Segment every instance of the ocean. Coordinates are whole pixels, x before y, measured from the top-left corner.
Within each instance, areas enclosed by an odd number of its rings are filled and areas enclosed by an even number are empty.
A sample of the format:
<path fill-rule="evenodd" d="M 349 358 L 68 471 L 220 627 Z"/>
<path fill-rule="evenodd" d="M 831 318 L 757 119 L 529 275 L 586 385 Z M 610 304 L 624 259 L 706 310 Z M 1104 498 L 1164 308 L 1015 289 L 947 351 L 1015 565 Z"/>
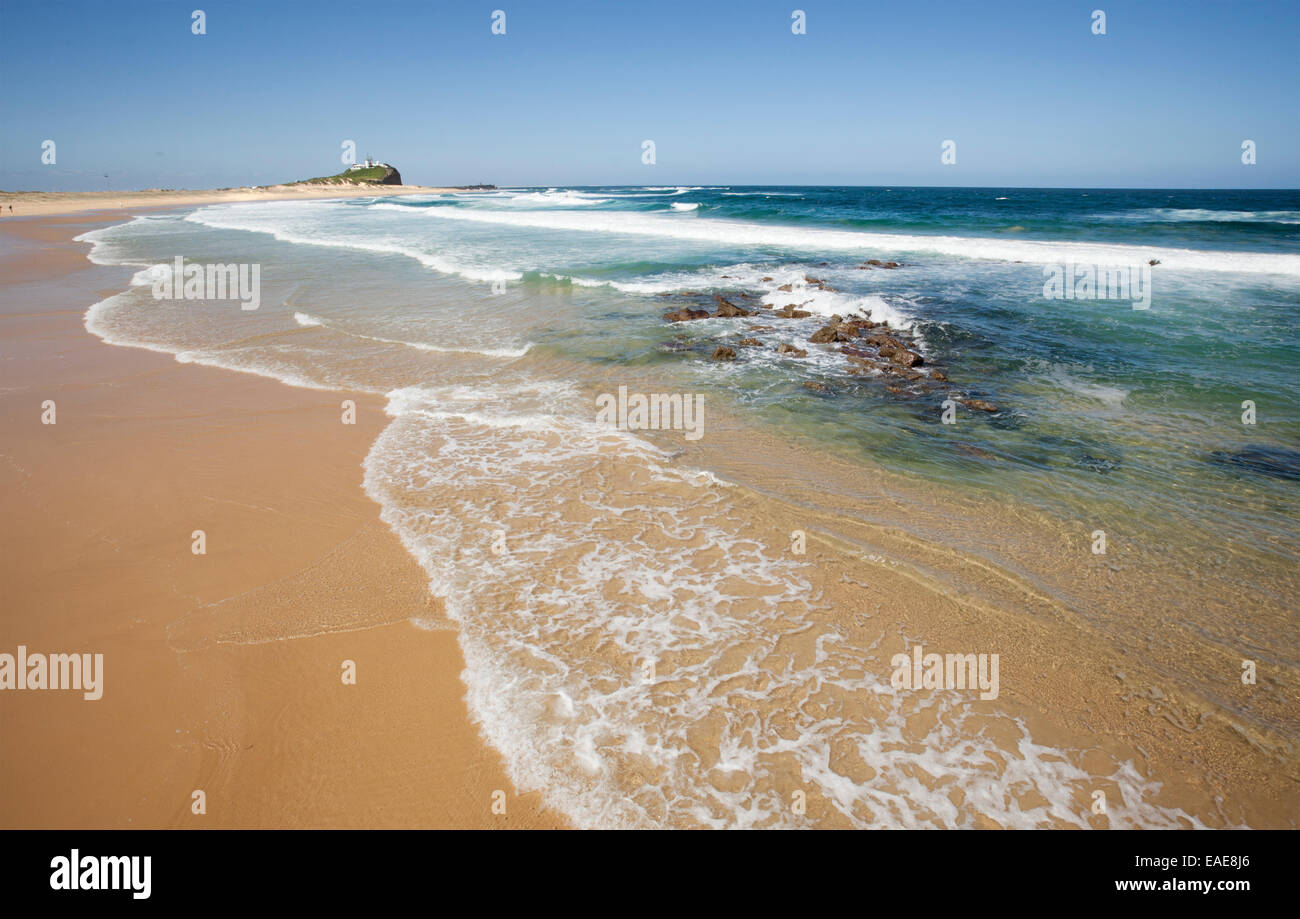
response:
<path fill-rule="evenodd" d="M 1184 707 L 1163 716 L 1185 731 L 1220 718 L 1256 750 L 1295 763 L 1300 436 L 1300 191 L 675 186 L 538 188 L 348 200 L 217 205 L 147 216 L 85 234 L 93 261 L 130 270 L 125 290 L 89 308 L 85 326 L 106 341 L 305 386 L 382 395 L 391 419 L 365 459 L 365 489 L 429 577 L 459 632 L 470 711 L 522 790 L 535 790 L 579 826 L 805 826 L 790 797 L 803 788 L 823 803 L 818 826 L 1088 826 L 1087 800 L 1098 778 L 1088 735 L 1038 742 L 1019 702 L 891 687 L 886 646 L 934 639 L 883 627 L 890 610 L 917 598 L 853 593 L 814 552 L 791 551 L 794 531 L 894 583 L 905 575 L 924 595 L 1001 611 L 1094 649 L 1124 686 L 1137 671 Z M 1110 826 L 1237 825 L 1244 819 L 1207 800 L 1160 801 L 1158 780 L 1115 753 L 1102 771 L 1124 802 L 1109 809 Z M 153 284 L 175 261 L 258 266 L 258 308 L 227 299 L 156 299 Z M 699 435 L 613 426 L 596 406 L 618 391 L 700 398 Z M 1271 674 L 1244 693 L 1243 659 Z M 917 363 L 890 360 L 880 342 L 893 337 Z M 709 318 L 669 322 L 667 312 L 708 309 Z M 835 317 L 871 322 L 826 337 Z"/>

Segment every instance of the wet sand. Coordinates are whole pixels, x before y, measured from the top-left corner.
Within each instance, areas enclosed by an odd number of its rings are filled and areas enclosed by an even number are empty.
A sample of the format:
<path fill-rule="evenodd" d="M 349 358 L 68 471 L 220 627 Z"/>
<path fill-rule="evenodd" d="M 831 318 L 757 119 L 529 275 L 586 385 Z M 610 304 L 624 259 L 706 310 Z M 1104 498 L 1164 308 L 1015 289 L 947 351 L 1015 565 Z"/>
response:
<path fill-rule="evenodd" d="M 0 729 L 7 741 L 0 769 L 0 827 L 556 827 L 565 820 L 512 789 L 499 756 L 483 744 L 466 710 L 455 631 L 413 627 L 411 616 L 438 622 L 442 615 L 422 573 L 361 491 L 361 460 L 386 419 L 375 398 L 294 389 L 250 375 L 176 363 L 169 355 L 104 345 L 81 325 L 86 306 L 110 292 L 116 276 L 85 261 L 86 246 L 67 241 L 99 223 L 83 218 L 4 221 L 0 297 L 0 422 L 6 435 L 0 457 L 0 581 L 6 586 L 0 621 L 4 651 L 104 653 L 103 699 L 89 702 L 76 692 L 15 691 L 0 696 Z M 340 402 L 355 399 L 357 424 L 342 424 Z M 206 815 L 192 814 L 193 791 L 206 792 Z M 56 424 L 41 424 L 43 401 L 55 401 Z M 193 554 L 191 533 L 206 532 L 206 555 Z M 506 815 L 492 813 L 492 794 L 505 791 Z M 341 680 L 345 659 L 356 664 L 355 686 Z"/>
<path fill-rule="evenodd" d="M 564 826 L 533 794 L 518 797 L 467 715 L 456 636 L 418 568 L 361 490 L 361 460 L 387 420 L 372 397 L 294 389 L 259 377 L 175 362 L 169 355 L 105 345 L 82 328 L 85 307 L 125 284 L 125 271 L 94 268 L 71 237 L 97 224 L 73 218 L 0 224 L 18 249 L 6 257 L 0 309 L 4 345 L 0 416 L 7 434 L 0 484 L 6 516 L 0 560 L 7 590 L 1 650 L 102 651 L 106 657 L 105 699 L 94 703 L 63 693 L 5 694 L 0 715 L 15 752 L 3 764 L 0 826 Z M 1037 743 L 1087 751 L 1082 763 L 1096 781 L 1071 784 L 1072 813 L 1089 813 L 1091 790 L 1118 795 L 1107 777 L 1124 761 L 1162 788 L 1148 804 L 1185 810 L 1208 825 L 1292 826 L 1300 807 L 1294 750 L 1268 749 L 1165 685 L 1134 650 L 1097 634 L 1010 573 L 981 565 L 969 554 L 828 508 L 824 492 L 797 504 L 776 495 L 780 469 L 813 468 L 832 482 L 868 475 L 798 451 L 730 420 L 715 420 L 710 436 L 749 482 L 773 481 L 770 494 L 739 490 L 734 510 L 776 545 L 806 529 L 810 578 L 829 611 L 818 632 L 834 630 L 885 661 L 918 638 L 928 650 L 1000 653 L 1002 694 L 996 703 L 972 703 L 973 718 L 1005 749 L 1017 744 L 1003 715 L 1023 721 Z M 868 694 L 821 699 L 848 722 L 871 725 L 887 715 Z M 870 780 L 874 768 L 851 749 L 828 750 L 833 769 L 858 781 Z M 845 825 L 833 807 L 812 796 L 806 806 L 810 825 Z M 777 655 L 797 662 L 813 652 L 811 634 L 793 638 Z M 881 506 L 899 515 L 920 511 L 882 487 Z M 935 730 L 934 716 L 918 711 L 907 722 L 915 738 Z M 758 714 L 780 729 L 780 699 L 763 701 Z M 41 402 L 56 400 L 58 424 L 41 425 Z M 207 792 L 208 815 L 189 812 L 194 789 Z M 357 424 L 342 425 L 340 401 L 356 400 Z M 1036 797 L 1007 788 L 1021 810 L 1043 806 Z M 996 508 L 978 509 L 992 531 L 1007 523 Z M 491 794 L 507 791 L 507 816 L 492 815 Z M 194 529 L 207 532 L 207 555 L 190 552 Z M 357 685 L 340 681 L 343 660 L 357 662 Z M 776 766 L 783 793 L 802 779 Z M 428 631 L 409 624 L 411 617 L 446 625 Z M 701 734 L 698 749 L 712 749 L 718 738 Z M 1088 825 L 1110 826 L 1106 816 L 1094 813 Z M 927 775 L 922 783 L 942 787 L 943 775 Z"/>

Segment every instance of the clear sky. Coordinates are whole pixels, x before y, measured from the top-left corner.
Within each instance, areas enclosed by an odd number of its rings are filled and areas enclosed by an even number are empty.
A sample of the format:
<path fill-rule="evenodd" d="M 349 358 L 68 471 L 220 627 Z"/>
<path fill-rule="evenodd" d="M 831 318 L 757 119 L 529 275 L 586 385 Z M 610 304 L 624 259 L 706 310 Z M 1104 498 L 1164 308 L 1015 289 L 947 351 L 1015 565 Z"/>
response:
<path fill-rule="evenodd" d="M 0 189 L 79 189 L 259 185 L 339 172 L 342 142 L 398 166 L 406 182 L 422 184 L 829 184 L 1300 188 L 1300 3 L 1295 0 L 1023 0 L 783 0 L 663 0 L 438 2 L 434 0 L 110 0 L 0 0 Z M 1255 140 L 1257 164 L 1242 165 L 1242 141 Z M 193 35 L 191 10 L 206 12 L 206 35 Z M 943 141 L 956 141 L 956 164 L 940 163 Z M 791 33 L 794 9 L 806 12 L 806 35 Z M 1093 34 L 1093 9 L 1106 13 L 1106 35 Z M 642 163 L 642 141 L 655 141 L 656 164 Z M 495 9 L 505 11 L 505 35 L 491 34 Z M 45 140 L 55 141 L 55 164 L 40 162 Z"/>

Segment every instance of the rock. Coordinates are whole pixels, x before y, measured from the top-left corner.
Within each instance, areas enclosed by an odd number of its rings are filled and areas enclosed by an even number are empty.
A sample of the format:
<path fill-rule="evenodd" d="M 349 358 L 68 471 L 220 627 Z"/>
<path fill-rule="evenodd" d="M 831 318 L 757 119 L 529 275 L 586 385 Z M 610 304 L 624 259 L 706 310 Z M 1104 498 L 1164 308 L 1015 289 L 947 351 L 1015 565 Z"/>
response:
<path fill-rule="evenodd" d="M 998 456 L 973 444 L 962 442 L 955 442 L 954 447 L 959 451 L 964 454 L 983 459 L 996 460 Z"/>
<path fill-rule="evenodd" d="M 906 350 L 902 344 L 898 339 L 891 336 L 879 333 L 874 333 L 866 336 L 867 342 L 878 349 L 881 356 L 886 357 L 890 357 L 899 350 Z"/>
<path fill-rule="evenodd" d="M 694 309 L 688 308 L 683 308 L 674 312 L 664 314 L 664 319 L 673 322 L 689 321 L 709 318 L 709 313 L 705 310 Z"/>
<path fill-rule="evenodd" d="M 785 292 L 792 292 L 793 288 L 792 284 L 786 284 L 777 288 L 778 291 Z"/>
<path fill-rule="evenodd" d="M 734 361 L 736 358 L 736 353 L 734 349 L 724 346 L 719 346 L 714 351 L 712 355 L 712 359 L 718 361 Z"/>
<path fill-rule="evenodd" d="M 761 279 L 761 282 L 770 282 L 774 279 L 770 276 L 766 276 Z"/>
<path fill-rule="evenodd" d="M 828 392 L 830 391 L 829 387 L 822 383 L 815 381 L 806 381 L 801 385 L 811 390 L 819 392 Z"/>
<path fill-rule="evenodd" d="M 795 304 L 788 304 L 775 313 L 786 318 L 807 318 L 813 314 L 804 310 L 797 309 Z"/>
<path fill-rule="evenodd" d="M 922 356 L 908 349 L 900 347 L 894 350 L 890 358 L 893 362 L 909 368 L 922 365 L 924 362 Z"/>
<path fill-rule="evenodd" d="M 869 259 L 863 264 L 866 266 L 888 269 L 893 269 L 901 267 L 900 263 L 892 261 L 888 261 L 888 262 L 877 259 Z"/>
<path fill-rule="evenodd" d="M 807 356 L 807 350 L 798 348 L 791 344 L 785 343 L 781 343 L 777 349 L 778 353 L 792 356 L 798 358 L 802 358 Z"/>
<path fill-rule="evenodd" d="M 717 306 L 716 316 L 722 318 L 742 317 L 751 315 L 750 311 L 736 306 L 720 296 L 715 295 L 714 299 Z"/>
<path fill-rule="evenodd" d="M 946 382 L 949 380 L 944 373 L 936 369 L 930 369 L 930 375 L 931 379 L 942 382 Z"/>
<path fill-rule="evenodd" d="M 741 339 L 737 343 L 738 346 L 751 347 L 762 347 L 763 343 L 755 338 L 749 337 Z"/>
<path fill-rule="evenodd" d="M 750 324 L 748 328 L 754 331 L 761 332 L 774 331 L 775 327 L 771 326 Z"/>
<path fill-rule="evenodd" d="M 962 400 L 966 406 L 974 410 L 984 411 L 990 413 L 995 413 L 1001 410 L 996 405 L 986 401 L 974 399 Z"/>
<path fill-rule="evenodd" d="M 827 343 L 836 341 L 838 332 L 836 327 L 831 325 L 827 325 L 818 330 L 810 337 L 810 341 L 814 343 Z"/>

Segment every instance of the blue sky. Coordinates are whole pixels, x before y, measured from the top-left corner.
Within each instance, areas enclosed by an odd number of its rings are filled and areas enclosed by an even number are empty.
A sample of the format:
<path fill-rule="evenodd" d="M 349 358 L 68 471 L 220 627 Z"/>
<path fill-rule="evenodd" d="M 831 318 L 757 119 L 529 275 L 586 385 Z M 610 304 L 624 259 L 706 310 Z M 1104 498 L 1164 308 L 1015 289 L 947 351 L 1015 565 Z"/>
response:
<path fill-rule="evenodd" d="M 977 2 L 973 0 L 676 2 L 519 2 L 216 0 L 0 0 L 0 189 L 77 189 L 264 184 L 338 172 L 342 141 L 400 167 L 405 181 L 422 184 L 829 184 L 1300 188 L 1300 2 L 1198 2 L 1194 0 Z M 207 34 L 191 34 L 191 10 L 205 10 Z M 806 12 L 807 35 L 791 34 L 793 9 Z M 944 140 L 956 141 L 956 165 L 939 162 Z M 491 34 L 493 9 L 505 10 L 506 35 Z M 1241 143 L 1256 142 L 1257 164 L 1241 164 Z M 56 164 L 41 164 L 42 141 L 55 140 Z M 1093 35 L 1091 14 L 1104 9 L 1107 35 Z M 642 164 L 642 141 L 655 141 L 656 165 Z"/>

